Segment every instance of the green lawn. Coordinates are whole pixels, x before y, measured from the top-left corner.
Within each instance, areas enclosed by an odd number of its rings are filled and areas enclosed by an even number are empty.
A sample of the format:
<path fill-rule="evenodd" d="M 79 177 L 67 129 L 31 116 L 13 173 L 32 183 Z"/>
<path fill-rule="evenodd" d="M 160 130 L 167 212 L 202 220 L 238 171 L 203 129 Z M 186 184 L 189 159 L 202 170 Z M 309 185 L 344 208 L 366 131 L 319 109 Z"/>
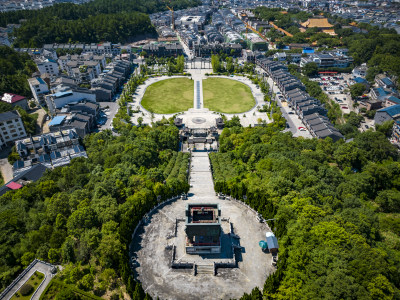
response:
<path fill-rule="evenodd" d="M 160 114 L 170 114 L 185 111 L 193 107 L 194 93 L 194 82 L 188 78 L 174 78 L 160 81 L 148 86 L 141 102 L 142 106 L 149 111 Z"/>
<path fill-rule="evenodd" d="M 23 285 L 28 284 L 29 284 L 33 287 L 32 292 L 25 296 L 22 296 L 19 291 L 16 293 L 14 295 L 11 299 L 12 300 L 30 300 L 34 292 L 38 287 L 40 284 L 44 279 L 44 274 L 37 271 L 28 279 L 28 281 Z"/>
<path fill-rule="evenodd" d="M 224 78 L 210 78 L 203 80 L 203 91 L 204 107 L 217 112 L 233 114 L 234 113 L 242 113 L 247 111 L 254 107 L 255 103 L 250 87 L 238 81 Z"/>

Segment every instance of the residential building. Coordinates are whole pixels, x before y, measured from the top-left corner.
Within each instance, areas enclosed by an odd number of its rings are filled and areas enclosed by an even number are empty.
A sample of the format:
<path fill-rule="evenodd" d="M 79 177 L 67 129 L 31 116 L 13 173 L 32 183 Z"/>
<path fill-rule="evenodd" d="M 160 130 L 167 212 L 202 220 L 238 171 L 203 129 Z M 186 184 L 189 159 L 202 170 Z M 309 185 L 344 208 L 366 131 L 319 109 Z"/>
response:
<path fill-rule="evenodd" d="M 47 167 L 40 163 L 38 164 L 29 166 L 21 168 L 17 170 L 13 173 L 13 179 L 0 187 L 0 197 L 9 191 L 19 189 L 32 182 L 39 180 L 44 174 L 47 169 Z"/>
<path fill-rule="evenodd" d="M 5 93 L 1 99 L 1 101 L 12 105 L 14 107 L 17 105 L 24 109 L 24 110 L 28 110 L 29 109 L 27 99 L 25 96 L 22 96 L 10 93 Z"/>
<path fill-rule="evenodd" d="M 43 96 L 50 92 L 47 83 L 40 77 L 35 77 L 33 78 L 28 79 L 28 83 L 32 92 L 34 98 L 38 104 L 42 104 L 45 100 Z"/>
<path fill-rule="evenodd" d="M 355 78 L 358 77 L 365 78 L 365 77 L 367 73 L 368 68 L 366 64 L 362 64 L 361 66 L 356 67 L 352 70 L 352 74 Z"/>
<path fill-rule="evenodd" d="M 15 111 L 11 111 L 0 113 L 0 147 L 2 148 L 6 145 L 13 141 L 27 136 L 21 117 L 18 112 L 19 111 L 13 110 Z"/>
<path fill-rule="evenodd" d="M 55 60 L 48 58 L 39 58 L 41 59 L 36 59 L 35 62 L 39 71 L 41 75 L 45 74 L 49 74 L 51 76 L 55 76 L 59 74 L 59 71 L 57 62 Z"/>
<path fill-rule="evenodd" d="M 86 152 L 79 142 L 79 137 L 75 129 L 67 129 L 58 131 L 26 138 L 15 141 L 16 150 L 21 159 L 14 163 L 12 171 L 17 172 L 21 169 L 40 163 L 49 168 L 53 168 L 65 165 L 70 163 L 71 159 L 78 157 L 87 157 Z"/>
<path fill-rule="evenodd" d="M 383 74 L 380 74 L 375 77 L 375 82 L 378 86 L 386 89 L 395 88 L 395 84 L 394 83 L 390 78 Z"/>
<path fill-rule="evenodd" d="M 77 88 L 79 87 L 72 88 L 64 85 L 60 85 L 53 89 L 51 94 L 45 96 L 47 106 L 51 115 L 55 115 L 56 109 L 60 109 L 66 105 L 73 102 L 79 102 L 85 100 L 92 102 L 96 102 L 96 96 L 94 92 L 90 90 L 83 88 Z"/>
<path fill-rule="evenodd" d="M 383 108 L 377 111 L 376 112 L 374 119 L 375 120 L 375 124 L 381 124 L 387 121 L 392 120 L 397 121 L 395 120 L 400 120 L 400 104 L 395 105 L 391 106 L 384 108 Z"/>

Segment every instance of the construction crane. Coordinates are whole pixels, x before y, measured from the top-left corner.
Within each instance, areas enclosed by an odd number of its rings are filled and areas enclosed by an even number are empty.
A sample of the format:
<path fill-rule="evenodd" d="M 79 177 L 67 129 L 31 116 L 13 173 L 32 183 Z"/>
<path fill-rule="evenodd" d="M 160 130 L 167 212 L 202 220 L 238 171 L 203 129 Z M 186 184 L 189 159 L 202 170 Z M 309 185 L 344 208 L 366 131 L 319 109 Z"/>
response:
<path fill-rule="evenodd" d="M 172 18 L 171 16 L 172 25 L 172 29 L 175 30 L 174 16 L 174 12 L 173 8 L 168 7 L 170 6 L 165 6 L 171 11 Z"/>

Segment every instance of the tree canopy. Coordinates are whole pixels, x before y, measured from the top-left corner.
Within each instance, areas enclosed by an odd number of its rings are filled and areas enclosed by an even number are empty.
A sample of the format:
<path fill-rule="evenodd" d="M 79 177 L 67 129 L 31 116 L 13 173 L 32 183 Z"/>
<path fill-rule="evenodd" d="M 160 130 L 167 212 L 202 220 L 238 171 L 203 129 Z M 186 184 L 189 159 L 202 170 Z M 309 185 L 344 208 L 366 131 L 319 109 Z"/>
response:
<path fill-rule="evenodd" d="M 140 35 L 147 34 L 155 34 L 155 30 L 151 23 L 147 14 L 167 9 L 165 2 L 156 0 L 147 1 L 141 0 L 136 1 L 124 0 L 118 0 L 114 1 L 106 0 L 94 0 L 81 5 L 69 3 L 64 3 L 58 4 L 39 10 L 29 10 L 0 13 L 0 26 L 5 26 L 12 23 L 19 23 L 22 19 L 21 27 L 15 30 L 14 34 L 16 38 L 15 47 L 38 47 L 46 43 L 89 42 L 111 41 L 112 42 L 125 42 Z M 174 0 L 167 3 L 175 9 L 179 9 L 199 5 L 200 2 L 196 0 Z"/>
<path fill-rule="evenodd" d="M 189 190 L 187 180 L 188 154 L 177 153 L 179 138 L 176 126 L 155 124 L 153 128 L 144 127 L 124 129 L 119 137 L 113 136 L 110 130 L 87 136 L 84 141 L 88 157 L 75 159 L 67 166 L 51 170 L 41 179 L 18 190 L 10 192 L 0 197 L 0 217 L 2 221 L 0 227 L 0 267 L 1 289 L 3 289 L 35 258 L 66 266 L 59 278 L 66 284 L 72 284 L 83 290 L 101 294 L 116 288 L 115 283 L 119 280 L 123 280 L 122 288 L 132 296 L 138 288 L 131 275 L 127 250 L 134 228 L 145 213 L 158 202 Z"/>
<path fill-rule="evenodd" d="M 400 241 L 398 236 L 400 226 L 398 216 L 393 214 L 398 213 L 400 166 L 398 153 L 382 133 L 371 131 L 360 133 L 350 142 L 339 141 L 334 143 L 328 138 L 324 140 L 293 138 L 290 133 L 282 133 L 272 126 L 251 128 L 233 127 L 224 129 L 220 138 L 220 153 L 210 153 L 216 191 L 228 194 L 247 203 L 263 215 L 265 219 L 275 219 L 267 223 L 278 237 L 280 246 L 277 271 L 267 278 L 263 292 L 264 299 L 394 299 L 399 292 Z M 251 295 L 246 295 L 241 299 L 261 299 L 256 289 Z"/>

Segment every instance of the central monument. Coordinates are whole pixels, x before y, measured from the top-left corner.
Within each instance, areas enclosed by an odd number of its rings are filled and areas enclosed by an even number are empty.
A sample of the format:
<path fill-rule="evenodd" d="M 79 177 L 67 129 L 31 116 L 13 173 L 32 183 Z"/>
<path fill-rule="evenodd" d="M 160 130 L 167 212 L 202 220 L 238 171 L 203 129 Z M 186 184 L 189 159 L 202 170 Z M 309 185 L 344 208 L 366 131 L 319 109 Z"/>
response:
<path fill-rule="evenodd" d="M 207 204 L 198 203 L 194 204 L 186 204 L 186 219 L 185 226 L 186 238 L 185 249 L 187 254 L 210 254 L 221 253 L 221 232 L 222 234 L 220 217 L 221 215 L 221 211 L 218 204 Z"/>

